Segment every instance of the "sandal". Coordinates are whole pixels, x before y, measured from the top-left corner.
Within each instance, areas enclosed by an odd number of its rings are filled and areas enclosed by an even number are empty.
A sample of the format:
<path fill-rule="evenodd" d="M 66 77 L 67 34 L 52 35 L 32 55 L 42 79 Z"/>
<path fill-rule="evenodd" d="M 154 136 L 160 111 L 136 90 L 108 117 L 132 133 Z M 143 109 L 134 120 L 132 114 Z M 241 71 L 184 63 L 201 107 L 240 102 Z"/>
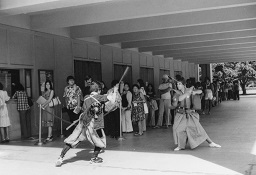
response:
<path fill-rule="evenodd" d="M 44 141 L 47 142 L 51 142 L 53 140 L 53 136 L 49 137 L 46 137 L 48 138 Z"/>
<path fill-rule="evenodd" d="M 138 134 L 140 133 L 135 133 L 134 136 L 142 136 L 143 134 L 144 133 Z"/>

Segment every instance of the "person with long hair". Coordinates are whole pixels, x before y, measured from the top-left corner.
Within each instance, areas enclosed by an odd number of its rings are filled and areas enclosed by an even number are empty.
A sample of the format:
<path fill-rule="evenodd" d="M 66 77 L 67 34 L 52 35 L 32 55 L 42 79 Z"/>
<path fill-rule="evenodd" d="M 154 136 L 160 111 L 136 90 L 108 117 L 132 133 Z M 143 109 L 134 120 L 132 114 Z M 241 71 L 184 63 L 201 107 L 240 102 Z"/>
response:
<path fill-rule="evenodd" d="M 208 142 L 210 147 L 216 148 L 220 148 L 221 146 L 213 142 L 207 134 L 203 127 L 202 126 L 199 121 L 199 114 L 191 107 L 193 106 L 192 97 L 193 96 L 197 94 L 201 94 L 203 90 L 194 90 L 194 87 L 186 88 L 185 81 L 186 80 L 182 77 L 183 78 L 178 79 L 177 86 L 178 90 L 175 90 L 175 94 L 173 98 L 173 104 L 176 108 L 176 113 L 173 128 L 173 135 L 175 144 L 178 145 L 173 151 L 177 151 L 185 149 L 187 142 L 190 146 L 192 150 L 193 149 L 197 147 L 206 140 Z"/>
<path fill-rule="evenodd" d="M 144 95 L 140 92 L 140 87 L 136 84 L 134 84 L 132 89 L 133 89 L 132 106 L 132 121 L 136 123 L 137 123 L 138 127 L 138 132 L 137 132 L 133 135 L 138 136 L 144 135 L 143 134 L 143 122 L 145 119 L 144 105 L 143 104 L 145 103 L 145 99 Z"/>
<path fill-rule="evenodd" d="M 54 107 L 50 107 L 49 104 L 53 98 L 54 96 L 54 92 L 52 82 L 49 80 L 47 80 L 44 84 L 44 91 L 42 93 L 42 98 L 43 96 L 46 100 L 42 105 L 43 110 L 42 111 L 42 126 L 48 128 L 48 136 L 45 141 L 45 142 L 49 142 L 53 140 L 52 128 L 54 124 L 54 116 L 51 114 L 54 114 Z"/>
<path fill-rule="evenodd" d="M 132 93 L 130 91 L 130 86 L 128 82 L 124 83 L 124 89 L 121 95 L 122 99 L 122 132 L 124 132 L 129 133 L 133 131 L 133 128 L 131 118 L 131 113 Z"/>
<path fill-rule="evenodd" d="M 9 131 L 10 121 L 8 112 L 6 102 L 9 101 L 10 97 L 8 96 L 7 91 L 4 91 L 3 89 L 3 85 L 4 84 L 0 83 L 0 125 L 1 139 L 2 139 L 1 143 L 6 143 L 10 141 Z"/>
<path fill-rule="evenodd" d="M 146 87 L 144 81 L 142 79 L 138 79 L 137 81 L 137 85 L 138 83 L 140 93 L 144 96 L 145 102 L 143 103 L 144 109 L 145 118 L 142 122 L 142 125 L 143 131 L 146 131 L 147 124 L 148 118 L 149 109 L 148 108 L 148 102 L 146 96 L 147 98 Z"/>
<path fill-rule="evenodd" d="M 17 89 L 15 93 L 12 98 L 17 99 L 17 109 L 19 113 L 21 129 L 21 135 L 22 139 L 29 139 L 31 136 L 31 116 L 29 111 L 30 107 L 28 103 L 28 97 L 24 87 L 21 83 L 17 83 L 16 85 L 16 89 Z"/>
<path fill-rule="evenodd" d="M 147 94 L 147 96 L 149 99 L 149 115 L 150 117 L 149 122 L 149 126 L 154 127 L 155 125 L 155 111 L 158 110 L 158 106 L 157 103 L 155 99 L 155 91 L 153 85 L 150 83 L 149 83 L 146 90 Z"/>

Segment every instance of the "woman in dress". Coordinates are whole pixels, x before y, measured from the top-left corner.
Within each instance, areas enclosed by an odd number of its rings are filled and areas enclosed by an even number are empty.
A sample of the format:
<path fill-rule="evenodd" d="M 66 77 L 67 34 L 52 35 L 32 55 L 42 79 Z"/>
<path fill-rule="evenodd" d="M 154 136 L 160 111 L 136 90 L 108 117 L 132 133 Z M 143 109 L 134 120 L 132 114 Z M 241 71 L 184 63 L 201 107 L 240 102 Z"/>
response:
<path fill-rule="evenodd" d="M 51 81 L 47 80 L 45 83 L 45 87 L 44 91 L 42 95 L 46 100 L 46 101 L 43 105 L 42 103 L 42 108 L 45 110 L 42 110 L 42 126 L 48 128 L 48 136 L 45 142 L 49 142 L 53 140 L 52 129 L 54 122 L 54 116 L 50 114 L 54 114 L 54 107 L 50 107 L 49 104 L 53 98 L 54 97 L 54 93 L 53 86 Z"/>
<path fill-rule="evenodd" d="M 132 98 L 132 94 L 129 89 L 130 89 L 130 87 L 129 83 L 124 83 L 124 90 L 121 96 L 122 98 L 122 132 L 128 132 L 128 133 L 133 131 L 133 128 L 131 118 L 131 108 Z"/>
<path fill-rule="evenodd" d="M 178 89 L 175 94 L 173 98 L 173 104 L 176 108 L 176 113 L 173 128 L 174 143 L 178 145 L 178 147 L 174 149 L 174 151 L 178 151 L 184 149 L 185 149 L 186 143 L 190 143 L 189 144 L 192 150 L 193 149 L 195 148 L 205 141 L 207 141 L 208 142 L 210 147 L 220 148 L 221 146 L 215 143 L 211 140 L 202 126 L 199 121 L 199 114 L 194 110 L 191 108 L 193 105 L 192 100 L 192 96 L 203 93 L 202 92 L 202 90 L 192 90 L 194 89 L 193 85 L 191 88 L 186 88 L 184 79 L 183 77 L 179 79 L 178 80 L 177 85 Z"/>
<path fill-rule="evenodd" d="M 133 84 L 133 89 L 132 106 L 132 121 L 137 123 L 139 131 L 135 133 L 135 136 L 139 136 L 143 135 L 143 122 L 145 119 L 144 107 L 143 103 L 145 103 L 145 99 L 144 95 L 140 92 L 139 87 L 136 83 L 134 86 Z"/>
<path fill-rule="evenodd" d="M 7 102 L 10 98 L 7 93 L 7 92 L 3 90 L 3 86 L 0 82 L 0 129 L 2 141 L 0 142 L 3 143 L 9 142 L 10 138 L 9 135 L 9 131 L 10 121 L 6 104 L 6 100 Z"/>
<path fill-rule="evenodd" d="M 143 105 L 144 106 L 145 120 L 144 119 L 142 123 L 143 131 L 146 131 L 146 129 L 148 118 L 149 109 L 148 108 L 148 102 L 146 98 L 147 96 L 145 88 L 145 84 L 143 80 L 142 79 L 138 79 L 137 81 L 138 87 L 139 85 L 139 90 L 145 98 L 145 101 Z"/>

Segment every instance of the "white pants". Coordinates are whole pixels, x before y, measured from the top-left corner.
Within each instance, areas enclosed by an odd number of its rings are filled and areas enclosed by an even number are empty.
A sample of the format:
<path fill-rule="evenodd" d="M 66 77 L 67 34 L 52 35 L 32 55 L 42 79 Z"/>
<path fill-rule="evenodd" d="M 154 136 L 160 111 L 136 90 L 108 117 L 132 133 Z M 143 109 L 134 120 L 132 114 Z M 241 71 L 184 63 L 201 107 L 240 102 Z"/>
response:
<path fill-rule="evenodd" d="M 127 111 L 122 111 L 122 132 L 132 132 L 133 130 L 133 128 L 131 118 L 131 111 L 129 110 L 125 110 Z"/>

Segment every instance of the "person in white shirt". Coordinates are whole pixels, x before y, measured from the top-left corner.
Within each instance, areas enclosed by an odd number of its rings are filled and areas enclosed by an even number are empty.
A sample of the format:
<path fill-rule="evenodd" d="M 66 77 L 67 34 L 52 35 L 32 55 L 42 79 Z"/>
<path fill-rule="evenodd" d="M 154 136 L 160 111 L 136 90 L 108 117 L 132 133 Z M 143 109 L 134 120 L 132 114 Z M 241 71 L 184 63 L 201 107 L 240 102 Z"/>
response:
<path fill-rule="evenodd" d="M 171 94 L 170 92 L 172 88 L 172 84 L 169 82 L 169 78 L 168 75 L 163 75 L 162 81 L 163 80 L 162 84 L 160 84 L 158 89 L 160 93 L 161 97 L 160 99 L 159 110 L 159 115 L 157 125 L 156 124 L 155 128 L 158 128 L 162 126 L 163 124 L 163 116 L 165 112 L 165 117 L 166 127 L 167 129 L 169 124 L 170 126 L 170 114 L 171 98 Z"/>

